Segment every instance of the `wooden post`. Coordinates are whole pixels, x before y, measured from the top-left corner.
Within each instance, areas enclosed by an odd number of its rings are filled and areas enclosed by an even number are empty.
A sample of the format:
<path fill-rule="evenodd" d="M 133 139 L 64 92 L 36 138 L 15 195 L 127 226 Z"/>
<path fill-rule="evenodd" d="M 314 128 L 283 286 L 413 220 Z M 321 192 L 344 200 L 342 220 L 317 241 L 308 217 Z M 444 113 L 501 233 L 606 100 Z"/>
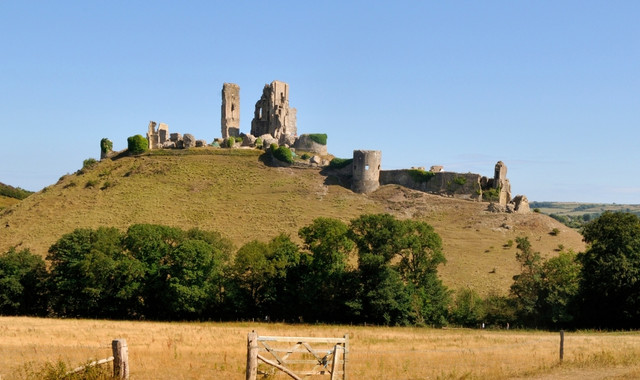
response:
<path fill-rule="evenodd" d="M 347 380 L 347 358 L 349 351 L 349 335 L 345 333 L 344 337 L 345 341 L 344 345 L 343 358 L 343 380 Z"/>
<path fill-rule="evenodd" d="M 112 349 L 114 360 L 113 369 L 114 367 L 113 374 L 114 378 L 121 379 L 129 379 L 128 347 L 125 339 L 117 339 L 112 341 Z"/>
<path fill-rule="evenodd" d="M 564 353 L 564 330 L 561 330 L 560 333 L 560 346 L 559 357 L 561 363 L 563 361 Z"/>
<path fill-rule="evenodd" d="M 246 380 L 257 380 L 258 355 L 259 349 L 257 340 L 258 336 L 256 332 L 252 330 L 252 332 L 248 334 L 247 353 L 246 378 Z"/>
<path fill-rule="evenodd" d="M 340 344 L 336 344 L 334 347 L 333 357 L 331 369 L 331 375 L 330 380 L 338 380 L 338 378 L 336 374 L 338 370 L 339 351 L 343 351 L 341 352 L 344 353 L 344 349 Z"/>

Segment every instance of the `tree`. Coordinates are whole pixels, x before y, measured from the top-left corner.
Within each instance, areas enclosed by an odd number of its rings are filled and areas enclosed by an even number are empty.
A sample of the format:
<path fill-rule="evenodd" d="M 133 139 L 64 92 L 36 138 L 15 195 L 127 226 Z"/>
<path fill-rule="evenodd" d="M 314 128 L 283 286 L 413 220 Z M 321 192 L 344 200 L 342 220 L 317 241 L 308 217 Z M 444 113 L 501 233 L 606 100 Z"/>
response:
<path fill-rule="evenodd" d="M 376 323 L 395 324 L 417 323 L 444 324 L 449 298 L 448 291 L 437 277 L 437 266 L 445 261 L 441 248 L 441 239 L 427 223 L 408 220 L 400 221 L 388 214 L 361 215 L 351 221 L 349 235 L 356 245 L 358 254 L 358 271 L 361 287 L 359 302 L 361 317 Z"/>
<path fill-rule="evenodd" d="M 638 328 L 640 324 L 640 220 L 635 214 L 614 212 L 605 212 L 601 216 L 585 225 L 583 231 L 583 237 L 588 246 L 586 251 L 578 255 L 578 259 L 582 265 L 582 279 L 580 283 L 583 323 L 589 327 L 612 328 Z"/>
<path fill-rule="evenodd" d="M 128 137 L 127 141 L 128 145 L 128 151 L 132 154 L 138 154 L 146 152 L 148 150 L 149 144 L 147 139 L 141 135 L 137 135 Z"/>
<path fill-rule="evenodd" d="M 579 289 L 580 273 L 581 268 L 580 263 L 576 261 L 576 254 L 572 251 L 561 251 L 558 256 L 549 259 L 543 263 L 542 273 L 541 302 L 541 311 L 542 317 L 548 327 L 553 326 L 565 326 L 573 323 L 576 315 L 575 304 Z"/>
<path fill-rule="evenodd" d="M 299 300 L 303 317 L 309 320 L 321 320 L 330 322 L 347 321 L 352 313 L 351 307 L 356 306 L 352 302 L 355 294 L 353 272 L 352 268 L 349 268 L 349 256 L 354 247 L 354 243 L 348 236 L 349 228 L 345 223 L 339 220 L 330 218 L 316 218 L 311 224 L 300 229 L 298 234 L 303 241 L 303 247 L 310 255 L 305 255 L 298 272 L 302 291 Z"/>
<path fill-rule="evenodd" d="M 166 314 L 173 319 L 193 319 L 204 316 L 205 310 L 210 309 L 210 303 L 220 300 L 215 299 L 221 292 L 215 286 L 221 283 L 222 271 L 222 265 L 218 262 L 212 245 L 203 240 L 187 239 L 170 251 L 167 260 L 167 265 L 162 272 L 162 276 L 166 279 L 165 290 L 163 297 L 163 304 L 167 305 Z"/>
<path fill-rule="evenodd" d="M 0 256 L 0 315 L 45 315 L 47 308 L 47 298 L 46 283 L 48 274 L 46 270 L 45 262 L 40 256 L 32 254 L 29 249 L 25 249 L 18 251 L 12 248 L 7 252 Z"/>
<path fill-rule="evenodd" d="M 539 317 L 539 302 L 542 286 L 542 279 L 543 275 L 542 264 L 542 260 L 539 252 L 534 252 L 527 237 L 518 237 L 516 240 L 518 252 L 516 254 L 516 260 L 520 263 L 521 273 L 513 277 L 514 281 L 510 289 L 511 293 L 517 301 L 519 317 L 520 321 L 529 325 L 537 326 L 540 322 Z"/>
<path fill-rule="evenodd" d="M 122 235 L 117 229 L 100 227 L 96 230 L 88 229 L 77 229 L 73 232 L 64 235 L 50 247 L 47 258 L 51 264 L 52 308 L 58 315 L 74 317 L 129 317 L 134 311 L 143 271 L 142 266 L 122 252 Z"/>
<path fill-rule="evenodd" d="M 281 234 L 271 240 L 268 244 L 255 240 L 245 244 L 237 252 L 232 268 L 233 284 L 229 291 L 231 300 L 235 307 L 235 312 L 241 316 L 279 318 L 290 318 L 294 305 L 290 303 L 297 298 L 295 294 L 301 292 L 300 284 L 290 281 L 289 276 L 291 269 L 298 265 L 300 259 L 299 248 L 287 235 Z"/>
<path fill-rule="evenodd" d="M 485 306 L 482 299 L 473 289 L 463 288 L 457 291 L 450 313 L 450 321 L 458 326 L 471 327 L 476 327 L 485 320 Z"/>

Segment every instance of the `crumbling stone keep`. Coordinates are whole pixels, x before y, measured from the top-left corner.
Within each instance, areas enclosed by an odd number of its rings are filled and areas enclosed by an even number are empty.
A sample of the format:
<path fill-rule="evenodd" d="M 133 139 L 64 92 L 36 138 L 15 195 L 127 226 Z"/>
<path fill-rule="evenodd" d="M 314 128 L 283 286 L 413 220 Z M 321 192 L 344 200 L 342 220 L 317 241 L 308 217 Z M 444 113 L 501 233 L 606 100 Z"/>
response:
<path fill-rule="evenodd" d="M 283 134 L 297 135 L 296 118 L 296 108 L 289 108 L 289 84 L 277 80 L 265 85 L 261 98 L 255 105 L 254 117 L 251 124 L 251 135 L 256 136 L 261 136 L 267 133 L 277 139 Z"/>
<path fill-rule="evenodd" d="M 231 136 L 235 137 L 240 135 L 240 106 L 239 87 L 237 84 L 229 83 L 224 83 L 222 91 L 221 122 L 221 128 L 222 138 L 225 139 Z"/>
<path fill-rule="evenodd" d="M 162 146 L 169 138 L 169 129 L 168 125 L 164 123 L 160 123 L 156 130 L 156 122 L 150 121 L 148 128 L 147 136 L 148 144 L 149 144 L 148 149 L 156 149 Z"/>
<path fill-rule="evenodd" d="M 511 194 L 510 181 L 506 178 L 507 172 L 507 167 L 502 161 L 498 161 L 495 166 L 494 176 L 493 183 L 493 187 L 500 190 L 499 195 L 499 204 L 504 206 L 508 204 L 511 200 Z"/>
<path fill-rule="evenodd" d="M 369 150 L 354 150 L 353 154 L 352 173 L 352 190 L 357 193 L 369 193 L 375 191 L 380 185 L 379 179 L 380 175 L 381 151 Z"/>

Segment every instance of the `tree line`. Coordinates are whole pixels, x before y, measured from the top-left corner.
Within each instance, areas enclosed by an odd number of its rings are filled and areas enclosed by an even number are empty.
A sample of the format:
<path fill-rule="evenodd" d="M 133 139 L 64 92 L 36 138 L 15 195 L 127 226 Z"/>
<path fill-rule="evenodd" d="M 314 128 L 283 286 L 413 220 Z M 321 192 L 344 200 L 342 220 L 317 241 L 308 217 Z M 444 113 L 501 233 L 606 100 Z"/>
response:
<path fill-rule="evenodd" d="M 250 241 L 236 250 L 228 239 L 215 232 L 138 223 L 123 231 L 113 228 L 79 229 L 64 235 L 50 247 L 46 259 L 27 250 L 11 249 L 0 256 L 0 314 L 94 318 L 173 320 L 242 320 L 253 319 L 295 322 L 364 323 L 387 325 L 446 325 L 477 326 L 481 324 L 550 328 L 563 327 L 635 328 L 640 320 L 640 220 L 633 214 L 605 213 L 586 225 L 583 232 L 589 247 L 584 253 L 563 252 L 547 261 L 532 249 L 527 238 L 516 238 L 521 273 L 516 275 L 509 295 L 480 297 L 471 289 L 448 290 L 438 277 L 437 269 L 445 260 L 439 235 L 426 223 L 413 220 L 399 220 L 388 214 L 363 215 L 346 223 L 332 218 L 318 218 L 298 231 L 301 245 L 286 235 L 279 235 L 266 242 Z"/>

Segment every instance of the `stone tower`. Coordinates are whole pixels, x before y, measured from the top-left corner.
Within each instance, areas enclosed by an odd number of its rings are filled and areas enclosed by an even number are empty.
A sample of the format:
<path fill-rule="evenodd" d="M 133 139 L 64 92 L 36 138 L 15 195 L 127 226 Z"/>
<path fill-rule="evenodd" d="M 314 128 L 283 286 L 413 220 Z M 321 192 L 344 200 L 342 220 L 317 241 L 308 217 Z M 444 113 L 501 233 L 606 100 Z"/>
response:
<path fill-rule="evenodd" d="M 296 116 L 296 108 L 289 108 L 289 84 L 276 80 L 264 86 L 263 93 L 261 97 L 255 105 L 254 118 L 251 124 L 251 135 L 258 137 L 265 134 L 269 134 L 278 140 L 283 135 L 297 135 Z"/>
<path fill-rule="evenodd" d="M 237 84 L 229 83 L 224 83 L 222 90 L 221 123 L 221 128 L 222 138 L 225 139 L 231 136 L 239 136 L 240 116 L 239 87 Z"/>
<path fill-rule="evenodd" d="M 502 161 L 498 161 L 495 166 L 493 185 L 494 188 L 500 189 L 499 198 L 499 205 L 507 205 L 511 200 L 511 192 L 509 180 L 507 178 L 507 167 Z"/>
<path fill-rule="evenodd" d="M 156 149 L 161 148 L 164 143 L 169 139 L 169 129 L 168 125 L 164 123 L 160 123 L 156 129 L 157 122 L 150 121 L 147 134 L 148 146 L 149 149 Z"/>
<path fill-rule="evenodd" d="M 379 182 L 381 158 L 381 151 L 369 150 L 354 150 L 353 155 L 353 165 L 352 170 L 353 175 L 352 186 L 352 190 L 357 193 L 369 193 L 375 191 L 379 186 Z"/>

